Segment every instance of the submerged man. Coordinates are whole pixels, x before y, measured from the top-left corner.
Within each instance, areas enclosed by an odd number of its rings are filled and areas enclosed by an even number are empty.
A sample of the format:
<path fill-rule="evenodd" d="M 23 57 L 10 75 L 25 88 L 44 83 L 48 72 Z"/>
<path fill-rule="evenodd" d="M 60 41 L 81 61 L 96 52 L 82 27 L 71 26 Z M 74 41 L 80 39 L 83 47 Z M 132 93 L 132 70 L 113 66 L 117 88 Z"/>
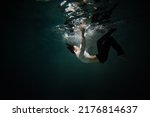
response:
<path fill-rule="evenodd" d="M 84 35 L 86 28 L 86 23 L 84 22 L 82 22 L 81 27 L 81 33 L 82 31 L 81 36 L 82 36 L 81 41 L 80 47 L 79 47 L 75 45 L 69 45 L 68 43 L 67 48 L 74 54 L 75 54 L 78 59 L 85 63 L 87 63 L 98 62 L 103 63 L 107 61 L 110 48 L 111 47 L 112 47 L 117 51 L 117 55 L 119 56 L 124 55 L 124 51 L 123 50 L 111 35 L 116 29 L 111 29 L 103 36 L 97 41 L 97 46 L 98 54 L 94 55 L 90 55 L 86 50 L 87 45 L 86 44 L 86 39 Z"/>

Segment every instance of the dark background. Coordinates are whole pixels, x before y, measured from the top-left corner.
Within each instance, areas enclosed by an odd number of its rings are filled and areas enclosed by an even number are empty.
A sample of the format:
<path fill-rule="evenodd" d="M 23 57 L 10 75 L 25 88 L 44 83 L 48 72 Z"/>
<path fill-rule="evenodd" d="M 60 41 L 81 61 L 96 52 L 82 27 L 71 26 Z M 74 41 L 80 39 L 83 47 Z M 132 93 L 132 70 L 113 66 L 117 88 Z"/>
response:
<path fill-rule="evenodd" d="M 52 30 L 54 26 L 63 22 L 63 15 L 58 6 L 57 5 L 61 0 L 48 2 L 38 2 L 31 0 L 20 0 L 16 1 L 12 0 L 11 1 L 5 0 L 7 1 L 1 1 L 1 18 L 0 22 L 1 30 L 1 40 L 0 44 L 2 48 L 1 55 L 1 62 L 0 66 L 1 70 L 0 81 L 0 99 L 106 99 L 150 99 L 149 92 L 149 83 L 150 72 L 149 74 L 150 56 L 149 47 L 150 40 L 149 18 L 148 3 L 138 0 L 120 0 L 118 8 L 114 11 L 113 18 L 121 19 L 124 23 L 117 25 L 118 29 L 114 36 L 118 42 L 125 50 L 128 56 L 129 61 L 124 61 L 118 58 L 114 50 L 111 50 L 109 58 L 107 62 L 103 64 L 98 63 L 90 64 L 86 64 L 82 63 L 66 49 L 64 43 L 61 42 L 61 38 Z"/>

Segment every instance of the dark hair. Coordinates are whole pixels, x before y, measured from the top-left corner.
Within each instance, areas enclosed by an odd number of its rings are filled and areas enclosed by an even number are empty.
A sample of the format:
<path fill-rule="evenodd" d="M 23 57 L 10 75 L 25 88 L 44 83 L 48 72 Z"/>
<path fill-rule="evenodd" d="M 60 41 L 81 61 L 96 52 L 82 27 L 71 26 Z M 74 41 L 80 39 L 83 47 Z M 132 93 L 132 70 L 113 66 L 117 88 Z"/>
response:
<path fill-rule="evenodd" d="M 72 53 L 75 54 L 73 45 L 67 44 L 65 45 L 67 45 L 67 49 Z"/>

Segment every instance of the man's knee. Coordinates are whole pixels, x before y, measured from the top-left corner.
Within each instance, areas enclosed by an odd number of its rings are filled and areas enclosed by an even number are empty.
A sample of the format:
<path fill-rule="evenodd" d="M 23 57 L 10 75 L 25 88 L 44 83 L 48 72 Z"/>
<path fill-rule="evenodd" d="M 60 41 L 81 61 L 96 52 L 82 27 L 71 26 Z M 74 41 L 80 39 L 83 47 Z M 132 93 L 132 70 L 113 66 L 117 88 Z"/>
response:
<path fill-rule="evenodd" d="M 107 61 L 108 57 L 107 56 L 97 55 L 97 57 L 100 63 L 105 63 Z"/>
<path fill-rule="evenodd" d="M 102 63 L 105 63 L 107 61 L 107 57 L 102 57 L 98 60 Z"/>

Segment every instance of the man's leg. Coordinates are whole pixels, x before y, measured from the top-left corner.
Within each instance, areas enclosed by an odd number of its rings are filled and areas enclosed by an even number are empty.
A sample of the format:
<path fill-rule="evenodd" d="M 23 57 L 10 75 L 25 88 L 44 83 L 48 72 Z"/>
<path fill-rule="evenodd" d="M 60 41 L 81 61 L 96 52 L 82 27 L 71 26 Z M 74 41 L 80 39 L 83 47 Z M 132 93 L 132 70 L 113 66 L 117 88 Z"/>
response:
<path fill-rule="evenodd" d="M 101 38 L 97 41 L 97 44 L 98 54 L 96 55 L 100 62 L 103 63 L 107 61 L 110 48 L 112 44 L 112 39 L 109 39 L 110 35 L 117 29 L 110 29 L 108 33 L 107 33 Z"/>
<path fill-rule="evenodd" d="M 118 56 L 123 55 L 125 54 L 122 48 L 121 47 L 111 35 L 109 38 L 111 40 L 111 44 L 112 46 L 116 51 Z"/>
<path fill-rule="evenodd" d="M 107 37 L 104 37 L 100 39 L 97 41 L 97 44 L 98 54 L 96 55 L 100 62 L 103 63 L 107 61 L 109 52 L 111 46 L 111 42 L 109 41 Z"/>

